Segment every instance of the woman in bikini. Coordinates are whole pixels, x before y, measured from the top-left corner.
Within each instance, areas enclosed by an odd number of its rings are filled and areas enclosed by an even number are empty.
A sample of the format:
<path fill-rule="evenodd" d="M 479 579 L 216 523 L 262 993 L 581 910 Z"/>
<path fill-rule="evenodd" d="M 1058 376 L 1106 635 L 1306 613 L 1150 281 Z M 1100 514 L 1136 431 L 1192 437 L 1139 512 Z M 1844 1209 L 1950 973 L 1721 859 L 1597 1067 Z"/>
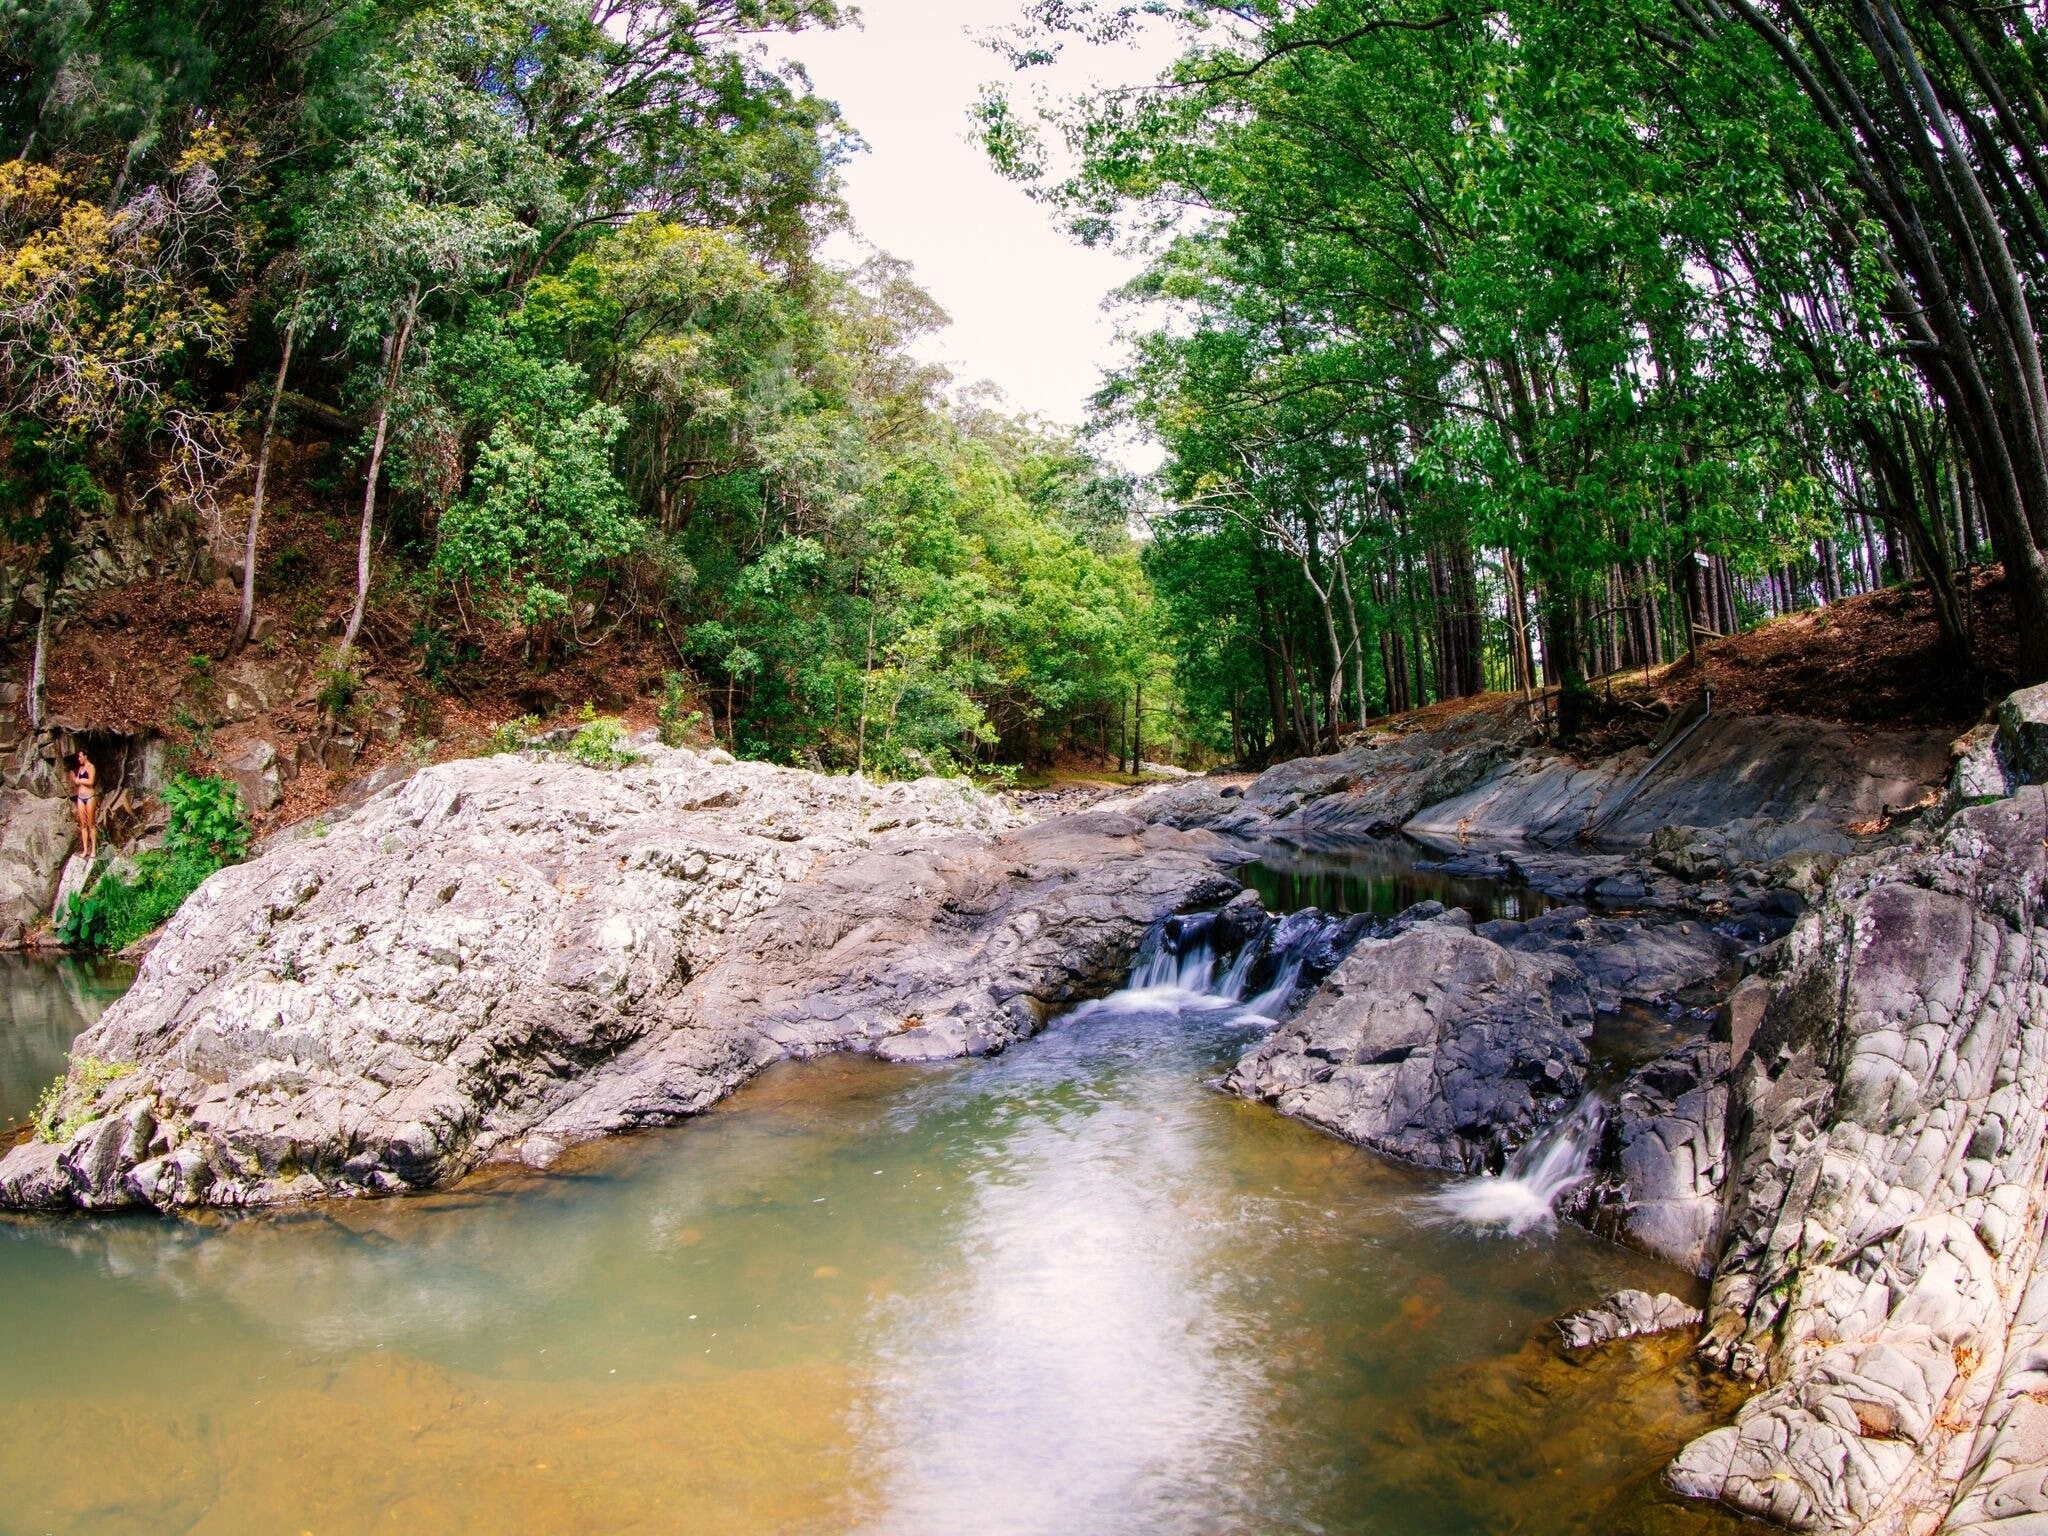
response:
<path fill-rule="evenodd" d="M 97 771 L 85 751 L 79 750 L 76 755 L 76 765 L 71 775 L 73 790 L 73 804 L 81 841 L 81 849 L 89 860 L 97 856 L 97 836 L 95 811 Z"/>

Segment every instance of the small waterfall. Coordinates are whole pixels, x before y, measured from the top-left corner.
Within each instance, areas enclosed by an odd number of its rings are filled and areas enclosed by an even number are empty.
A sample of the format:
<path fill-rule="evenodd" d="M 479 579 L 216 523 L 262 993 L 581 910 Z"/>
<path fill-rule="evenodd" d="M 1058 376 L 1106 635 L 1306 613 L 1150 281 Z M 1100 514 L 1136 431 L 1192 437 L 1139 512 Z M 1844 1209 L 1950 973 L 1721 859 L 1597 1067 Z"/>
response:
<path fill-rule="evenodd" d="M 1214 944 L 1215 913 L 1173 915 L 1154 927 L 1140 947 L 1124 990 L 1082 1007 L 1084 1013 L 1106 1008 L 1155 1012 L 1220 1009 L 1236 1001 L 1229 988 L 1240 967 L 1235 959 L 1219 984 L 1218 973 L 1221 960 Z"/>
<path fill-rule="evenodd" d="M 1559 1122 L 1515 1151 L 1501 1175 L 1483 1175 L 1452 1186 L 1428 1198 L 1428 1204 L 1445 1217 L 1477 1227 L 1499 1229 L 1512 1236 L 1554 1225 L 1556 1199 L 1587 1178 L 1606 1115 L 1606 1105 L 1594 1094 L 1586 1094 Z"/>
<path fill-rule="evenodd" d="M 1370 917 L 1332 918 L 1312 908 L 1271 920 L 1259 911 L 1222 924 L 1216 912 L 1179 914 L 1155 925 L 1138 951 L 1125 989 L 1083 1008 L 1091 1010 L 1108 1007 L 1157 1011 L 1232 1009 L 1247 1018 L 1276 1023 L 1302 986 L 1318 981 L 1335 966 L 1358 936 L 1376 925 Z"/>

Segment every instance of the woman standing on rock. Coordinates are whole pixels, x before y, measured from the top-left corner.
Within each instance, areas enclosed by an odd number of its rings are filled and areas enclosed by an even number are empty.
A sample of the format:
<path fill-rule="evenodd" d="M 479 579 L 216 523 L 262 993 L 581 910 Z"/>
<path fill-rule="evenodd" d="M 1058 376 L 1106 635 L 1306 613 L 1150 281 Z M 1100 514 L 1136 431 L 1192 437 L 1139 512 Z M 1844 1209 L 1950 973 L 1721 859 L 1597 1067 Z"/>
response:
<path fill-rule="evenodd" d="M 70 777 L 73 785 L 73 805 L 80 835 L 81 849 L 89 861 L 97 856 L 96 803 L 97 770 L 84 750 L 76 752 L 76 765 Z"/>

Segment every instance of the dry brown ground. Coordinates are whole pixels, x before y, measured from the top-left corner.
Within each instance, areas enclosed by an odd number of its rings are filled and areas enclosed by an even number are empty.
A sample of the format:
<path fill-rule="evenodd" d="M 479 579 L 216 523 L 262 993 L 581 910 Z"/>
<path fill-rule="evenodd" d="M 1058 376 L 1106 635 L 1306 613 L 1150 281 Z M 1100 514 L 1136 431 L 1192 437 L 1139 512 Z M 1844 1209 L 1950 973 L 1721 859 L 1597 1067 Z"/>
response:
<path fill-rule="evenodd" d="M 1617 751 L 1656 735 L 1670 712 L 1695 703 L 1704 683 L 1712 689 L 1715 711 L 1745 715 L 1775 714 L 1875 727 L 1966 729 L 2014 685 L 2012 606 L 2001 574 L 1994 570 L 1980 575 L 1969 598 L 1976 667 L 1962 668 L 1941 655 L 1931 602 L 1924 585 L 1892 588 L 1783 618 L 1701 646 L 1697 655 L 1662 667 L 1594 679 L 1595 717 L 1576 749 L 1587 756 Z M 1498 704 L 1513 695 L 1491 693 L 1433 704 L 1374 724 L 1402 730 L 1439 728 L 1469 710 Z"/>
<path fill-rule="evenodd" d="M 255 651 L 273 663 L 296 664 L 304 676 L 293 701 L 255 723 L 193 729 L 202 668 L 219 677 L 239 611 L 239 587 L 225 577 L 208 586 L 169 576 L 96 594 L 71 618 L 48 665 L 46 700 L 53 717 L 125 735 L 154 729 L 172 738 L 201 770 L 224 761 L 260 729 L 288 757 L 326 724 L 314 699 L 316 670 L 332 646 L 353 601 L 354 529 L 319 486 L 325 449 L 314 444 L 285 448 L 276 463 L 278 491 L 261 540 L 258 612 L 274 621 L 273 637 Z M 414 602 L 405 591 L 384 587 L 375 595 L 356 655 L 373 709 L 397 709 L 405 721 L 398 742 L 371 741 L 346 773 L 310 768 L 287 783 L 283 803 L 257 821 L 272 826 L 298 821 L 333 805 L 349 782 L 429 740 L 434 761 L 470 754 L 486 741 L 494 725 L 525 714 L 561 724 L 588 703 L 602 712 L 623 715 L 634 729 L 653 726 L 663 672 L 679 665 L 663 638 L 617 630 L 589 648 L 568 644 L 545 671 L 534 666 L 517 638 L 491 633 L 430 681 L 413 640 Z M 379 571 L 392 569 L 392 557 L 380 551 Z"/>

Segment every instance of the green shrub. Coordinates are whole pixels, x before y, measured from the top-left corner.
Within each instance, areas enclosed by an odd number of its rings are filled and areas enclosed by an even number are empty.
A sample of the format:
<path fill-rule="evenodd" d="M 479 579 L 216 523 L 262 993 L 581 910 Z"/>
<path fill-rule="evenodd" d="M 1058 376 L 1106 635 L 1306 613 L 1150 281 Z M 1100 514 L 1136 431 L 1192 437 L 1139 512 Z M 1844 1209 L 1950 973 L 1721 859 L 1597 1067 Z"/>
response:
<path fill-rule="evenodd" d="M 316 701 L 328 718 L 338 724 L 359 724 L 368 714 L 368 701 L 364 678 L 356 666 L 352 655 L 330 655 L 316 671 L 317 683 Z"/>
<path fill-rule="evenodd" d="M 638 760 L 637 756 L 626 747 L 626 725 L 621 718 L 596 716 L 587 703 L 584 712 L 584 723 L 569 744 L 568 752 L 575 761 L 592 768 L 606 769 L 626 766 Z"/>
<path fill-rule="evenodd" d="M 163 849 L 174 856 L 190 855 L 212 859 L 215 867 L 240 861 L 246 854 L 251 834 L 236 784 L 224 777 L 179 775 L 161 793 L 168 815 Z"/>
<path fill-rule="evenodd" d="M 658 738 L 665 747 L 676 748 L 685 745 L 692 728 L 703 719 L 701 711 L 684 712 L 688 701 L 683 674 L 670 670 L 664 674 L 663 698 L 657 709 Z"/>
<path fill-rule="evenodd" d="M 170 815 L 162 849 L 140 854 L 131 873 L 105 875 L 84 893 L 73 895 L 57 923 L 59 941 L 76 950 L 117 951 L 154 930 L 176 912 L 186 898 L 215 871 L 246 856 L 250 835 L 236 786 L 223 778 L 180 775 L 165 788 L 162 798 Z"/>
<path fill-rule="evenodd" d="M 486 755 L 516 753 L 526 748 L 541 726 L 541 720 L 530 714 L 525 714 L 492 727 L 487 744 Z"/>
<path fill-rule="evenodd" d="M 135 1063 L 110 1061 L 88 1055 L 71 1059 L 71 1071 L 53 1081 L 39 1098 L 32 1120 L 38 1140 L 51 1143 L 65 1143 L 95 1117 L 94 1110 L 104 1088 L 136 1071 Z M 82 1096 L 77 1108 L 66 1114 L 64 1110 L 70 1079 L 74 1073 Z"/>

